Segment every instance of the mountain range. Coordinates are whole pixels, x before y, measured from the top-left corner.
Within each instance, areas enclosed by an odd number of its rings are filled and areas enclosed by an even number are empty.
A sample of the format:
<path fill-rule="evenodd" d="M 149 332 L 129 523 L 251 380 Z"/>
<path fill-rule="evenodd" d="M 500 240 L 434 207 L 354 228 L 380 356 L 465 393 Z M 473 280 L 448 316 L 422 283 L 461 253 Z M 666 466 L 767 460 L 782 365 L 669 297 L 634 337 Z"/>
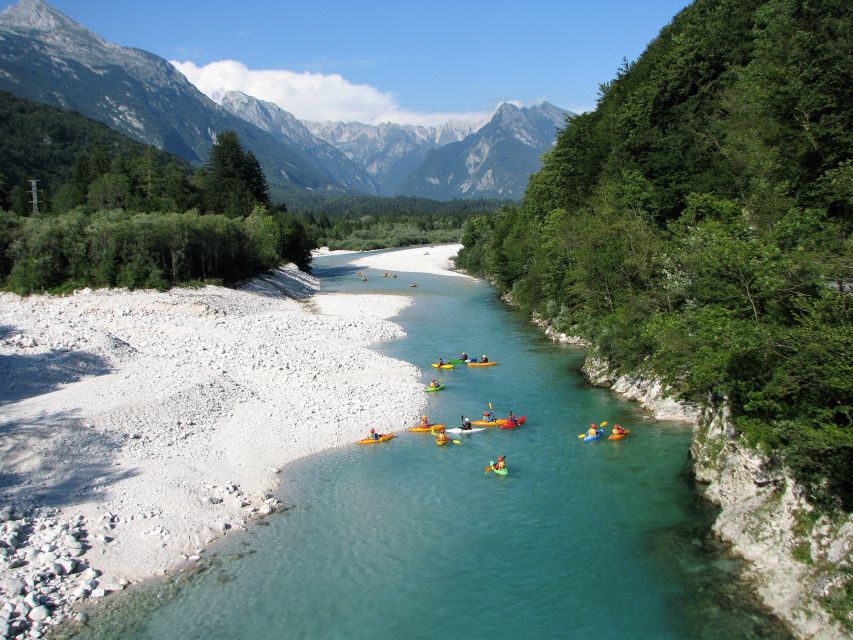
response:
<path fill-rule="evenodd" d="M 227 92 L 218 104 L 203 94 L 166 60 L 146 51 L 113 45 L 40 0 L 21 0 L 0 13 L 0 89 L 31 100 L 70 109 L 103 123 L 133 139 L 177 155 L 197 165 L 205 161 L 219 131 L 234 130 L 244 146 L 256 155 L 266 174 L 274 198 L 284 199 L 296 189 L 330 194 L 413 195 L 442 199 L 459 198 L 521 198 L 529 175 L 540 168 L 540 155 L 552 145 L 557 131 L 570 113 L 547 103 L 526 109 L 504 102 L 487 123 L 451 121 L 436 127 L 407 125 L 301 121 L 281 107 L 238 92 Z"/>

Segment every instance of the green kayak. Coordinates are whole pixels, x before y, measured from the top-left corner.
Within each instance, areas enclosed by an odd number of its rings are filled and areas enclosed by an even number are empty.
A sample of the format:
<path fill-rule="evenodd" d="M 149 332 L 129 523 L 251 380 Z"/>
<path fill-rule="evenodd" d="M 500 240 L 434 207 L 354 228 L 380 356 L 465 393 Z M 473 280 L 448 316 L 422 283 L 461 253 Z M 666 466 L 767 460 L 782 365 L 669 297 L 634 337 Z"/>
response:
<path fill-rule="evenodd" d="M 432 388 L 432 387 L 427 386 L 425 389 L 426 392 L 434 392 L 444 390 L 446 386 L 445 384 L 442 384 L 437 387 Z"/>
<path fill-rule="evenodd" d="M 457 364 L 462 364 L 466 362 L 465 360 L 456 358 L 458 359 L 452 359 L 447 361 L 447 363 L 456 365 Z"/>

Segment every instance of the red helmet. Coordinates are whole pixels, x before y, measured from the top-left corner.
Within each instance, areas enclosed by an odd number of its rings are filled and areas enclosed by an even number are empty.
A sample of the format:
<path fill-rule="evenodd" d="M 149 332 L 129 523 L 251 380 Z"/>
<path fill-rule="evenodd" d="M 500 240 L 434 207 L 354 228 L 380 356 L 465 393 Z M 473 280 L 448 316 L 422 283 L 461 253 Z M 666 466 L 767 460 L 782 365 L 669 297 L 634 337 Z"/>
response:
<path fill-rule="evenodd" d="M 506 455 L 501 455 L 503 456 L 499 456 L 498 461 L 502 461 L 505 460 Z"/>
<path fill-rule="evenodd" d="M 370 431 L 368 432 L 373 433 L 375 432 L 375 429 L 374 428 L 370 428 Z"/>

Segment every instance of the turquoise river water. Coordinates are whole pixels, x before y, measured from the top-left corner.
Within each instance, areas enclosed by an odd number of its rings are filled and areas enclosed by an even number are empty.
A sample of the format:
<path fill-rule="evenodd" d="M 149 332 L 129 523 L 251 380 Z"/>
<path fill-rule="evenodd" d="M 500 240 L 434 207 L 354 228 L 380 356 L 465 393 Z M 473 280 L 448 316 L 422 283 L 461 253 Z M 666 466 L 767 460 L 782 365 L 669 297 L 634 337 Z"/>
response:
<path fill-rule="evenodd" d="M 527 424 L 513 431 L 494 429 L 463 437 L 460 445 L 436 447 L 429 435 L 402 433 L 390 443 L 371 447 L 346 446 L 288 465 L 279 497 L 291 508 L 216 546 L 217 558 L 178 579 L 151 584 L 115 599 L 74 637 L 109 639 L 474 638 L 496 635 L 512 638 L 676 639 L 788 638 L 779 624 L 756 604 L 749 589 L 738 577 L 738 566 L 709 535 L 714 512 L 703 503 L 691 481 L 688 455 L 690 427 L 652 421 L 637 406 L 610 392 L 585 385 L 578 372 L 585 353 L 549 342 L 519 314 L 500 303 L 488 283 L 464 278 L 402 274 L 396 280 L 367 269 L 368 282 L 359 281 L 344 257 L 327 257 L 314 264 L 326 291 L 413 294 L 416 302 L 394 319 L 408 332 L 406 338 L 376 346 L 379 351 L 423 367 L 425 382 L 434 374 L 428 363 L 467 350 L 472 357 L 486 353 L 500 364 L 488 369 L 461 368 L 441 373 L 448 390 L 429 395 L 428 416 L 457 427 L 462 413 L 476 420 L 490 400 L 499 416 L 510 410 L 527 415 Z M 624 441 L 580 443 L 576 435 L 589 423 L 605 420 L 632 428 Z M 484 466 L 501 453 L 507 455 L 508 477 L 484 474 Z"/>

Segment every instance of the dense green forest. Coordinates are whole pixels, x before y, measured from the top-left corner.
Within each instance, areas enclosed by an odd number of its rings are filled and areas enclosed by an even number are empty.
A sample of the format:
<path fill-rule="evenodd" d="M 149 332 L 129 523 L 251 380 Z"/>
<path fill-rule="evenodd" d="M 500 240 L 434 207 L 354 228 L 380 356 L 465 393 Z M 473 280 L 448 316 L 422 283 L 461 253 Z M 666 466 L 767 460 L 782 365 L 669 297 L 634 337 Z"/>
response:
<path fill-rule="evenodd" d="M 307 268 L 314 242 L 308 227 L 283 207 L 271 205 L 267 183 L 256 157 L 242 148 L 234 132 L 220 133 L 206 165 L 198 171 L 174 157 L 136 143 L 81 115 L 0 94 L 0 167 L 0 196 L 4 211 L 0 212 L 0 282 L 5 288 L 22 293 L 88 286 L 165 287 L 194 280 L 236 282 L 288 260 Z M 39 214 L 33 214 L 26 180 L 39 178 Z"/>
<path fill-rule="evenodd" d="M 319 216 L 308 215 L 301 218 L 312 232 L 319 246 L 327 246 L 332 249 L 367 250 L 423 244 L 458 243 L 461 238 L 463 225 L 469 216 L 462 214 L 411 214 L 390 213 L 379 215 L 364 214 L 360 215 Z"/>
<path fill-rule="evenodd" d="M 492 216 L 474 216 L 466 223 L 458 265 L 472 272 L 487 275 L 522 308 L 543 315 L 562 331 L 587 337 L 597 351 L 623 372 L 643 371 L 661 377 L 686 399 L 729 403 L 738 432 L 788 466 L 815 502 L 826 508 L 853 509 L 853 330 L 851 326 L 851 240 L 853 69 L 851 4 L 842 0 L 698 0 L 678 14 L 635 63 L 625 63 L 613 81 L 602 85 L 596 110 L 573 118 L 544 158 L 543 168 L 530 179 L 523 203 Z"/>

